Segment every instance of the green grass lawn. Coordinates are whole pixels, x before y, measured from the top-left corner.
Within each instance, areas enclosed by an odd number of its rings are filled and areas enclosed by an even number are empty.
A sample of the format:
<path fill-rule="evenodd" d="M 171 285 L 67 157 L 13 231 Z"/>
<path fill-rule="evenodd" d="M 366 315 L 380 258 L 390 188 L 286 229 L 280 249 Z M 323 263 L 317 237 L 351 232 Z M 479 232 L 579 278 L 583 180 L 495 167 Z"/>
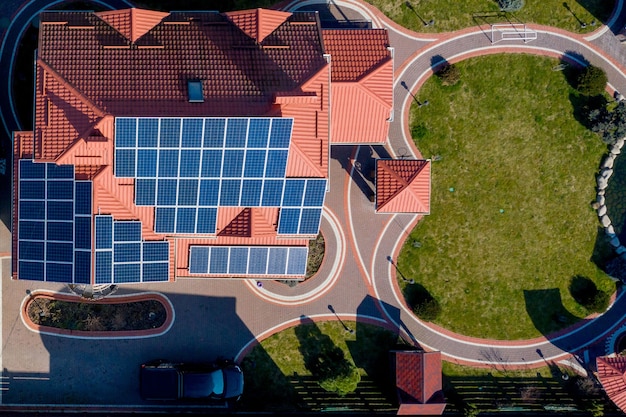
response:
<path fill-rule="evenodd" d="M 442 32 L 451 31 L 478 25 L 488 25 L 492 23 L 501 23 L 507 21 L 502 17 L 479 17 L 499 12 L 499 8 L 497 2 L 493 0 L 410 0 L 414 10 L 410 9 L 405 1 L 375 0 L 366 0 L 371 4 L 380 9 L 383 13 L 402 26 L 420 32 Z M 577 33 L 585 33 L 593 31 L 602 22 L 606 22 L 613 8 L 614 0 L 570 0 L 566 2 L 559 0 L 526 0 L 525 5 L 520 11 L 510 14 L 511 22 L 534 23 L 557 27 Z M 436 23 L 432 26 L 424 26 L 424 22 L 429 22 L 433 18 Z M 568 5 L 571 11 L 564 7 L 564 2 Z M 586 23 L 586 27 L 582 28 L 580 22 Z M 596 26 L 591 25 L 592 21 L 596 21 Z"/>
<path fill-rule="evenodd" d="M 445 88 L 435 76 L 429 79 L 418 93 L 419 101 L 429 100 L 430 105 L 411 109 L 410 121 L 415 143 L 425 157 L 440 155 L 443 159 L 432 163 L 431 215 L 425 217 L 412 232 L 399 256 L 398 267 L 405 277 L 416 279 L 443 307 L 436 323 L 456 332 L 472 336 L 502 339 L 525 339 L 552 332 L 577 321 L 589 313 L 572 298 L 567 288 L 573 276 L 589 277 L 603 291 L 612 293 L 616 286 L 591 261 L 599 224 L 590 203 L 595 197 L 595 175 L 601 157 L 606 149 L 598 137 L 575 120 L 571 100 L 575 94 L 562 73 L 551 70 L 559 62 L 554 59 L 524 55 L 497 55 L 471 59 L 458 63 L 461 73 L 461 83 Z"/>
<path fill-rule="evenodd" d="M 246 389 L 242 401 L 242 409 L 271 411 L 301 409 L 313 410 L 324 401 L 331 404 L 335 402 L 350 406 L 354 399 L 349 396 L 341 397 L 335 394 L 324 393 L 312 379 L 312 375 L 306 364 L 306 356 L 318 350 L 321 344 L 334 345 L 342 350 L 345 357 L 356 365 L 362 377 L 360 385 L 369 384 L 368 391 L 372 391 L 371 386 L 388 386 L 387 376 L 388 352 L 399 343 L 398 335 L 376 326 L 353 322 L 344 322 L 354 333 L 347 332 L 339 322 L 334 322 L 307 323 L 284 330 L 266 339 L 253 349 L 244 359 L 242 365 L 246 378 Z M 383 398 L 378 402 L 389 403 L 388 398 Z M 375 399 L 371 392 L 367 396 Z"/>

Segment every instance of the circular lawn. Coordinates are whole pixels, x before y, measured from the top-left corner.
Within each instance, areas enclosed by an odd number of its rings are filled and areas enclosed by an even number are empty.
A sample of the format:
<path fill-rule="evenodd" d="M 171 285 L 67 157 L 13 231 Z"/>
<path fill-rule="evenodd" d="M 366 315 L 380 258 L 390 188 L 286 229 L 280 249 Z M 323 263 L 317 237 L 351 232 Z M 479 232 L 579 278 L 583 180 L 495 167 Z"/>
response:
<path fill-rule="evenodd" d="M 589 205 L 595 198 L 595 174 L 606 147 L 595 134 L 587 130 L 576 118 L 575 103 L 582 102 L 561 71 L 555 71 L 559 60 L 543 57 L 510 54 L 472 58 L 457 64 L 462 80 L 454 86 L 443 86 L 436 76 L 431 77 L 419 91 L 417 99 L 430 102 L 429 106 L 412 106 L 410 124 L 415 144 L 425 158 L 433 158 L 432 173 L 431 214 L 420 221 L 407 240 L 398 258 L 398 270 L 421 286 L 439 303 L 440 311 L 434 322 L 453 331 L 470 336 L 501 339 L 522 339 L 541 336 L 572 324 L 591 313 L 572 298 L 568 287 L 574 277 L 588 277 L 602 291 L 612 293 L 616 286 L 591 260 L 599 231 L 597 217 Z M 399 285 L 406 291 L 407 282 L 399 279 Z"/>

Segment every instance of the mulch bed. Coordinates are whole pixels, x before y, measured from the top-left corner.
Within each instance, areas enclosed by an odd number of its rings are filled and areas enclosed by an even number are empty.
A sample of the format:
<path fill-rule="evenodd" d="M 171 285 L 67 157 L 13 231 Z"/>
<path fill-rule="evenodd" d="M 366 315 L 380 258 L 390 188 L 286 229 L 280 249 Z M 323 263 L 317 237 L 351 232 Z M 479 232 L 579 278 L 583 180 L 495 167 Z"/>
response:
<path fill-rule="evenodd" d="M 166 309 L 159 301 L 153 300 L 138 301 L 126 303 L 72 302 L 55 300 L 44 297 L 34 297 L 28 308 L 28 314 L 33 323 L 38 325 L 61 329 L 85 331 L 123 331 L 146 330 L 157 328 L 163 325 L 167 317 Z"/>

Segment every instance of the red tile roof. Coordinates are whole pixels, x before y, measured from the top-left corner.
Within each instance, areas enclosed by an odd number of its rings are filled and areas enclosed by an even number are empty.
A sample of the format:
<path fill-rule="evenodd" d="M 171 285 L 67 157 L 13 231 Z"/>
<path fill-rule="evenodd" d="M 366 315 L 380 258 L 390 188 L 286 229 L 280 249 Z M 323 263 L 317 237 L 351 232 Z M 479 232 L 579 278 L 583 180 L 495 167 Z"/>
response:
<path fill-rule="evenodd" d="M 430 174 L 431 160 L 401 160 L 379 159 L 376 165 L 376 211 L 388 213 L 417 213 L 426 214 L 430 213 Z"/>
<path fill-rule="evenodd" d="M 238 27 L 257 42 L 261 42 L 269 35 L 273 32 L 291 16 L 291 13 L 287 12 L 257 8 L 252 10 L 246 10 L 230 12 L 224 14 Z"/>
<path fill-rule="evenodd" d="M 437 411 L 441 414 L 445 406 L 442 390 L 441 357 L 440 352 L 402 351 L 391 351 L 393 369 L 395 373 L 395 380 L 400 406 L 398 414 L 407 414 L 430 415 Z"/>
<path fill-rule="evenodd" d="M 133 8 L 129 9 L 94 13 L 99 17 L 115 29 L 127 39 L 132 42 L 135 42 L 170 14 L 168 13 Z"/>
<path fill-rule="evenodd" d="M 359 29 L 355 30 L 322 30 L 326 52 L 331 55 L 332 93 L 331 117 L 332 123 L 331 143 L 386 143 L 388 132 L 388 121 L 391 116 L 393 105 L 393 61 L 388 47 L 389 43 L 387 31 L 383 29 Z"/>
<path fill-rule="evenodd" d="M 596 360 L 598 378 L 604 389 L 607 395 L 622 411 L 626 412 L 626 357 L 620 356 L 610 357 L 598 357 Z"/>

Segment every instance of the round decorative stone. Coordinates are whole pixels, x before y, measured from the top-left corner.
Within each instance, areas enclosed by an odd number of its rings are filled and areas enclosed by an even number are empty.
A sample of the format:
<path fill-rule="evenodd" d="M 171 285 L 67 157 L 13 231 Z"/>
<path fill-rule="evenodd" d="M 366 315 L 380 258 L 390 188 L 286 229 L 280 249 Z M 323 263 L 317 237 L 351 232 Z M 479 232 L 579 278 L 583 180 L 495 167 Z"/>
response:
<path fill-rule="evenodd" d="M 614 165 L 614 155 L 610 155 L 604 159 L 600 167 L 602 169 L 609 168 L 607 169 L 612 169 Z"/>
<path fill-rule="evenodd" d="M 600 217 L 600 222 L 602 225 L 602 226 L 606 228 L 607 227 L 610 225 L 611 225 L 611 221 L 609 217 L 606 215 L 604 215 Z"/>
<path fill-rule="evenodd" d="M 607 213 L 607 209 L 605 205 L 603 205 L 598 208 L 598 216 L 602 216 L 606 214 Z"/>
<path fill-rule="evenodd" d="M 599 190 L 603 190 L 607 188 L 608 184 L 608 179 L 602 176 L 599 176 L 597 179 L 597 186 Z"/>
<path fill-rule="evenodd" d="M 620 241 L 618 237 L 615 237 L 611 239 L 609 243 L 611 243 L 609 244 L 615 248 L 617 248 L 621 246 Z"/>
<path fill-rule="evenodd" d="M 613 225 L 609 225 L 605 230 L 607 235 L 611 236 L 615 236 L 615 231 Z"/>
<path fill-rule="evenodd" d="M 601 206 L 605 204 L 605 199 L 604 195 L 602 195 L 598 194 L 596 200 L 597 203 Z"/>

